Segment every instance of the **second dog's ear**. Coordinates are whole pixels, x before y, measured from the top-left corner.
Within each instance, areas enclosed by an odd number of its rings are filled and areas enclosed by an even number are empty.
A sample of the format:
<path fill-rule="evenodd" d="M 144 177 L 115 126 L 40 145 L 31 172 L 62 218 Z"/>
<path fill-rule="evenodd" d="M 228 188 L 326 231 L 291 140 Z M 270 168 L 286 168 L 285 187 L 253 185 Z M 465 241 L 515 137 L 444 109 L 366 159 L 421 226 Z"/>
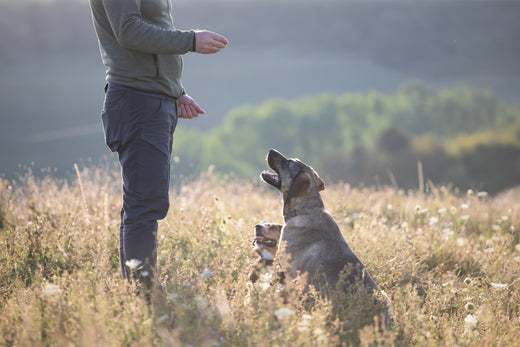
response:
<path fill-rule="evenodd" d="M 288 194 L 289 197 L 296 197 L 302 194 L 303 193 L 308 191 L 311 183 L 310 178 L 307 173 L 303 172 L 300 172 L 300 174 L 294 178 L 289 189 Z"/>

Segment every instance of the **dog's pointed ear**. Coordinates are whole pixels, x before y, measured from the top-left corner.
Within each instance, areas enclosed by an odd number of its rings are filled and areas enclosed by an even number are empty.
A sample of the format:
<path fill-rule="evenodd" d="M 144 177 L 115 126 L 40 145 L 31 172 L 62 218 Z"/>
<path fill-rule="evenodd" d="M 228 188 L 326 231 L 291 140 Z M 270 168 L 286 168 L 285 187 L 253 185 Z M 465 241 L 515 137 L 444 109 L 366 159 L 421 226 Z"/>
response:
<path fill-rule="evenodd" d="M 288 192 L 288 197 L 293 198 L 291 197 L 296 197 L 309 190 L 311 182 L 311 180 L 308 174 L 303 171 L 299 171 L 301 172 L 295 177 L 291 183 L 291 185 Z"/>
<path fill-rule="evenodd" d="M 325 183 L 318 175 L 317 180 L 317 186 L 319 191 L 323 191 L 325 188 Z"/>

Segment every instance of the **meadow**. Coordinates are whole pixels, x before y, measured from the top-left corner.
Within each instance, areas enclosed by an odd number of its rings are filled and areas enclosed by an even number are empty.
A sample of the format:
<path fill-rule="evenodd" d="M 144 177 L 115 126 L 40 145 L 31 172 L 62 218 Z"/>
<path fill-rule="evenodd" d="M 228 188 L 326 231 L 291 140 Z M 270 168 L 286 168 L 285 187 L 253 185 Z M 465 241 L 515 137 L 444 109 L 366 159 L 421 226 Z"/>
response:
<path fill-rule="evenodd" d="M 390 329 L 378 329 L 378 317 L 368 317 L 370 324 L 360 326 L 359 321 L 366 321 L 364 303 L 345 297 L 345 309 L 338 310 L 314 291 L 302 293 L 296 284 L 287 283 L 285 300 L 277 285 L 269 285 L 267 280 L 254 287 L 248 284 L 247 274 L 257 258 L 251 246 L 254 225 L 262 221 L 281 222 L 281 199 L 278 193 L 257 179 L 243 180 L 208 172 L 173 189 L 169 214 L 159 225 L 159 277 L 167 292 L 149 306 L 133 285 L 122 280 L 119 273 L 118 250 L 119 211 L 121 202 L 119 170 L 111 165 L 78 168 L 76 176 L 68 181 L 51 177 L 38 178 L 30 172 L 16 180 L 0 180 L 0 345 L 7 346 L 335 346 L 341 345 L 454 346 L 519 346 L 520 308 L 520 191 L 513 189 L 495 196 L 476 191 L 459 191 L 454 187 L 426 184 L 423 191 L 382 186 L 354 187 L 345 182 L 329 184 L 322 194 L 326 207 L 336 219 L 348 243 L 364 263 L 374 279 L 390 298 L 395 317 Z"/>

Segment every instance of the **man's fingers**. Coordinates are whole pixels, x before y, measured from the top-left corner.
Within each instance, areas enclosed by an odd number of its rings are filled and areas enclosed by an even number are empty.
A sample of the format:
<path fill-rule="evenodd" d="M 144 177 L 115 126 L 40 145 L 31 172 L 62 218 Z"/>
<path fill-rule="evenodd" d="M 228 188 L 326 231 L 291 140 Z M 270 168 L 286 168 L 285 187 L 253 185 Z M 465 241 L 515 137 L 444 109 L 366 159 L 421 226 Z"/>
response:
<path fill-rule="evenodd" d="M 194 111 L 192 106 L 191 105 L 187 105 L 186 108 L 186 110 L 188 114 L 188 118 L 191 119 L 192 119 L 198 116 L 199 115 L 195 112 Z"/>
<path fill-rule="evenodd" d="M 193 103 L 190 105 L 192 106 L 194 111 L 198 114 L 205 114 L 205 112 L 194 100 Z"/>
<path fill-rule="evenodd" d="M 225 46 L 222 47 L 224 47 L 229 44 L 229 41 L 223 36 L 219 34 L 211 32 L 212 35 L 211 36 L 214 40 L 219 42 Z"/>
<path fill-rule="evenodd" d="M 178 107 L 178 117 L 181 118 L 186 118 L 186 114 L 185 109 L 183 104 L 179 104 Z"/>

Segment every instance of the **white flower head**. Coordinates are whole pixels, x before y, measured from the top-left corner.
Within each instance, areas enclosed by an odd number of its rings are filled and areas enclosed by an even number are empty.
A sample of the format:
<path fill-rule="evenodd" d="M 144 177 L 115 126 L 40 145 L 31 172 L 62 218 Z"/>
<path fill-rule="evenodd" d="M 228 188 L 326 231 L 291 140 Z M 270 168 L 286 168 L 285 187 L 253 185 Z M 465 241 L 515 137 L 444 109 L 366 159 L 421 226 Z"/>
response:
<path fill-rule="evenodd" d="M 43 289 L 43 294 L 47 296 L 59 296 L 62 292 L 61 288 L 57 285 L 53 284 L 47 284 Z"/>
<path fill-rule="evenodd" d="M 269 284 L 272 280 L 272 273 L 270 272 L 266 272 L 260 276 L 259 281 L 262 283 L 267 283 Z"/>
<path fill-rule="evenodd" d="M 491 283 L 491 286 L 495 288 L 501 290 L 501 289 L 505 289 L 509 286 L 507 284 L 499 283 Z"/>
<path fill-rule="evenodd" d="M 469 240 L 463 237 L 459 237 L 456 239 L 456 243 L 458 247 L 463 247 L 467 245 L 469 241 L 467 241 Z"/>
<path fill-rule="evenodd" d="M 477 328 L 478 322 L 478 318 L 476 315 L 472 314 L 468 314 L 464 320 L 465 326 L 464 324 L 465 329 L 464 334 L 467 335 L 473 335 L 473 331 Z"/>
<path fill-rule="evenodd" d="M 132 259 L 125 262 L 126 266 L 127 266 L 132 270 L 134 270 L 138 268 L 142 263 L 143 262 L 137 259 Z"/>
<path fill-rule="evenodd" d="M 274 312 L 274 313 L 276 317 L 279 321 L 284 321 L 291 317 L 294 313 L 291 309 L 283 307 Z"/>
<path fill-rule="evenodd" d="M 312 322 L 313 318 L 312 316 L 308 314 L 304 314 L 302 317 L 302 319 L 299 325 L 299 330 L 300 332 L 309 331 L 312 327 Z"/>

